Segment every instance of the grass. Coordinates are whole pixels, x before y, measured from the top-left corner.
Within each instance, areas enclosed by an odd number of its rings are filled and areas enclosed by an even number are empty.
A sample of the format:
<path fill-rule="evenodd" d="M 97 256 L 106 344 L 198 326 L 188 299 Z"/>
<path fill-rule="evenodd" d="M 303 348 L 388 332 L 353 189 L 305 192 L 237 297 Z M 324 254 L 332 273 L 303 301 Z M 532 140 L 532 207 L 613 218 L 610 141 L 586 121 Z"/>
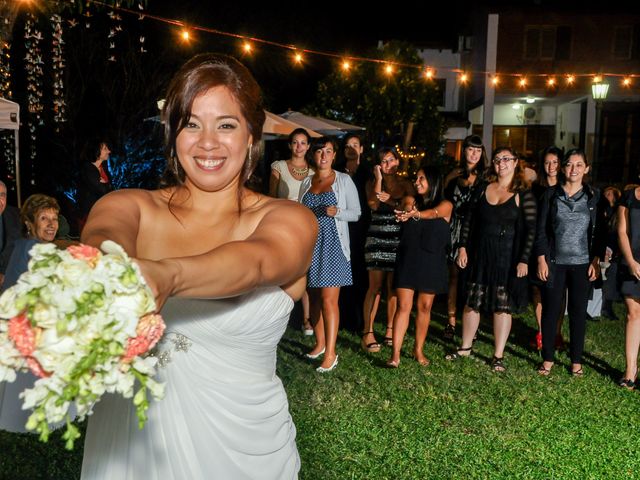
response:
<path fill-rule="evenodd" d="M 442 357 L 455 346 L 442 340 L 443 315 L 435 313 L 425 351 L 432 364 L 423 368 L 410 358 L 414 341 L 407 337 L 399 370 L 383 368 L 391 349 L 385 347 L 378 355 L 361 352 L 358 335 L 342 330 L 339 337 L 340 362 L 336 371 L 322 375 L 313 371 L 317 363 L 302 358 L 312 342 L 297 329 L 288 328 L 279 348 L 278 372 L 286 388 L 298 434 L 297 442 L 302 462 L 301 479 L 572 479 L 640 479 L 640 393 L 622 390 L 615 385 L 623 367 L 624 321 L 589 322 L 587 333 L 584 378 L 573 378 L 568 374 L 569 361 L 565 352 L 560 354 L 550 377 L 544 378 L 535 374 L 540 356 L 527 346 L 535 331 L 531 314 L 515 319 L 505 358 L 507 370 L 503 375 L 491 371 L 488 364 L 492 354 L 491 326 L 483 321 L 472 359 L 448 362 Z M 57 437 L 44 446 L 31 436 L 0 432 L 0 479 L 79 479 L 81 448 L 68 454 Z M 622 319 L 624 307 L 616 305 L 617 312 Z M 378 338 L 383 337 L 383 326 L 378 325 Z"/>

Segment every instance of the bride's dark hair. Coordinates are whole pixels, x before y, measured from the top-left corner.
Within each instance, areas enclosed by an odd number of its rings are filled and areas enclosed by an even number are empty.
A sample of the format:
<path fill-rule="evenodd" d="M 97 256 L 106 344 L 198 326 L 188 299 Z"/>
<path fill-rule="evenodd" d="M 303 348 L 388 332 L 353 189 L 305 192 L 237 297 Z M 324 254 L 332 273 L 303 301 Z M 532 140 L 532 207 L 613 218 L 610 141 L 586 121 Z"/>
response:
<path fill-rule="evenodd" d="M 176 138 L 189 121 L 194 100 L 199 95 L 214 87 L 223 86 L 229 90 L 238 103 L 242 113 L 247 122 L 249 131 L 252 136 L 253 142 L 241 171 L 241 183 L 246 183 L 252 175 L 262 151 L 262 130 L 265 119 L 261 89 L 247 68 L 234 58 L 225 55 L 207 53 L 196 56 L 187 61 L 175 75 L 170 83 L 162 112 L 162 119 L 164 123 L 165 153 L 167 164 L 161 184 L 163 187 L 181 185 L 185 179 L 185 173 L 177 158 L 176 151 Z"/>

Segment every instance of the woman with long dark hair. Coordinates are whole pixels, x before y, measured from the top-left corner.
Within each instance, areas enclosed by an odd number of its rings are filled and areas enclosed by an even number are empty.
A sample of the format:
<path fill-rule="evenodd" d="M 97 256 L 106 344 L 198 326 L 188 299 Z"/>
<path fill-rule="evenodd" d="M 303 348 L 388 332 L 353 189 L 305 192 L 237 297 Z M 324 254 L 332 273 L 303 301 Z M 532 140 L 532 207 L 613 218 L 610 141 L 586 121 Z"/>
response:
<path fill-rule="evenodd" d="M 486 155 L 482 140 L 478 135 L 470 135 L 465 138 L 462 147 L 462 156 L 460 160 L 460 165 L 447 175 L 445 182 L 445 190 L 444 195 L 453 205 L 453 212 L 450 225 L 451 239 L 451 249 L 449 255 L 448 316 L 448 320 L 444 330 L 444 338 L 451 340 L 455 337 L 456 313 L 458 306 L 458 289 L 462 283 L 459 277 L 459 270 L 455 263 L 460 243 L 460 238 L 463 224 L 468 212 L 471 199 L 475 190 L 484 184 L 483 174 L 487 165 Z"/>
<path fill-rule="evenodd" d="M 498 147 L 492 157 L 493 169 L 487 176 L 488 184 L 478 192 L 478 197 L 471 207 L 463 228 L 457 262 L 461 269 L 469 268 L 466 290 L 466 303 L 463 315 L 463 326 L 462 345 L 456 352 L 447 356 L 448 361 L 470 355 L 474 338 L 480 322 L 480 311 L 493 316 L 494 352 L 491 364 L 493 370 L 499 373 L 506 370 L 503 360 L 504 350 L 511 330 L 512 314 L 528 306 L 527 277 L 529 260 L 535 237 L 536 215 L 536 202 L 524 179 L 522 166 L 516 153 L 510 147 Z"/>
<path fill-rule="evenodd" d="M 606 231 L 599 191 L 585 183 L 585 177 L 589 171 L 589 162 L 581 149 L 572 149 L 567 152 L 562 160 L 558 184 L 544 193 L 540 203 L 536 243 L 536 253 L 538 257 L 538 277 L 545 282 L 542 307 L 542 351 L 543 361 L 538 370 L 539 374 L 545 376 L 549 374 L 554 363 L 555 339 L 558 318 L 563 308 L 563 297 L 566 289 L 570 331 L 570 355 L 572 376 L 583 375 L 582 360 L 586 328 L 587 306 L 592 283 L 600 273 L 599 258 L 604 258 Z"/>
<path fill-rule="evenodd" d="M 413 356 L 420 365 L 427 366 L 429 361 L 422 352 L 430 321 L 432 304 L 437 294 L 446 293 L 448 277 L 446 256 L 450 241 L 449 222 L 453 208 L 452 203 L 442 197 L 442 179 L 438 169 L 430 166 L 423 166 L 418 170 L 414 184 L 417 193 L 415 197 L 407 197 L 401 210 L 396 211 L 396 219 L 402 223 L 402 232 L 396 258 L 394 282 L 398 298 L 398 304 L 393 321 L 393 350 L 387 366 L 395 368 L 399 367 L 401 350 L 413 305 L 414 297 L 417 291 L 417 307 L 414 351 Z"/>

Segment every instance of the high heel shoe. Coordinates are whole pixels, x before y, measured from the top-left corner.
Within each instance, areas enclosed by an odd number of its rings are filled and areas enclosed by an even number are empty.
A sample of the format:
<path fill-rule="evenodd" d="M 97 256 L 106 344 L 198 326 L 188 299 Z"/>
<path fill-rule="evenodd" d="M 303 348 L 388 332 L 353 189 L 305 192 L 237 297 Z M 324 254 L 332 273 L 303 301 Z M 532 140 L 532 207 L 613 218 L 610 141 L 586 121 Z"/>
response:
<path fill-rule="evenodd" d="M 314 354 L 308 353 L 304 355 L 305 357 L 306 358 L 314 360 L 318 358 L 324 354 L 325 353 L 325 349 L 324 347 L 321 351 L 316 354 Z"/>
<path fill-rule="evenodd" d="M 304 336 L 310 336 L 314 335 L 313 327 L 309 321 L 309 319 L 305 319 L 302 326 L 302 331 Z"/>
<path fill-rule="evenodd" d="M 337 354 L 331 366 L 327 368 L 325 368 L 321 366 L 317 367 L 316 370 L 319 373 L 325 373 L 330 372 L 336 368 L 338 363 L 338 356 Z"/>
<path fill-rule="evenodd" d="M 392 345 L 393 347 L 393 337 L 385 336 L 383 339 L 383 345 L 391 347 Z M 393 327 L 391 327 L 387 326 L 386 329 L 388 331 L 393 331 Z"/>
<path fill-rule="evenodd" d="M 364 338 L 367 335 L 375 333 L 373 331 L 369 331 L 362 334 L 361 342 L 361 346 L 362 350 L 368 353 L 376 353 L 380 351 L 381 347 L 381 345 L 377 342 L 365 343 Z"/>

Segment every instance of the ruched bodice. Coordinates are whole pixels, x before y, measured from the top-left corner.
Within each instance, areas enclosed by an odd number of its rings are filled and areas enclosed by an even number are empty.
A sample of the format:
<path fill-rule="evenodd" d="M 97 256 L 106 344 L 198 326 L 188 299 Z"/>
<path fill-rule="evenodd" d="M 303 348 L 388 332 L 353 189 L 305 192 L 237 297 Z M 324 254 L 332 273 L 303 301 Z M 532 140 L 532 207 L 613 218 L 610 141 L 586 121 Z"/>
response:
<path fill-rule="evenodd" d="M 109 395 L 97 405 L 88 427 L 82 478 L 159 479 L 175 478 L 284 479 L 297 478 L 299 459 L 295 445 L 295 428 L 289 413 L 285 390 L 275 373 L 277 345 L 286 328 L 293 301 L 280 287 L 257 289 L 242 296 L 219 300 L 169 299 L 162 312 L 167 328 L 163 341 L 157 348 L 159 380 L 166 382 L 166 395 L 162 401 L 152 401 L 146 426 L 140 431 L 131 401 Z"/>

